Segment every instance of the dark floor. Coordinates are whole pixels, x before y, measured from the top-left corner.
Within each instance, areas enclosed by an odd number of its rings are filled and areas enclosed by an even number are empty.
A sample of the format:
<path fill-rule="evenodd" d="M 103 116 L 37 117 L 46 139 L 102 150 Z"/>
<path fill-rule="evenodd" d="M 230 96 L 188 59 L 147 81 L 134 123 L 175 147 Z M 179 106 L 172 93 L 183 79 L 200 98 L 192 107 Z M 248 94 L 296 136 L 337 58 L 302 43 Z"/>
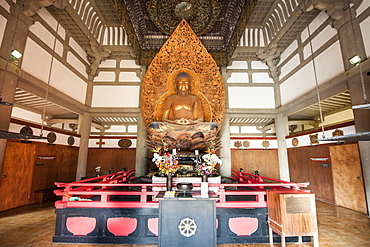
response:
<path fill-rule="evenodd" d="M 2 212 L 0 212 L 0 247 L 35 247 L 42 246 L 88 247 L 92 246 L 107 247 L 120 246 L 131 247 L 135 246 L 140 247 L 154 247 L 158 245 L 136 245 L 102 244 L 73 244 L 53 243 L 52 238 L 54 234 L 55 218 L 53 203 L 49 202 L 47 203 L 30 205 Z M 320 202 L 317 202 L 317 210 L 320 246 L 323 247 L 370 247 L 370 220 L 366 214 Z M 217 247 L 268 247 L 270 244 L 222 244 Z M 313 246 L 313 243 L 305 243 L 301 245 L 294 243 L 288 243 L 286 247 L 304 247 Z M 279 243 L 274 246 L 281 246 Z"/>

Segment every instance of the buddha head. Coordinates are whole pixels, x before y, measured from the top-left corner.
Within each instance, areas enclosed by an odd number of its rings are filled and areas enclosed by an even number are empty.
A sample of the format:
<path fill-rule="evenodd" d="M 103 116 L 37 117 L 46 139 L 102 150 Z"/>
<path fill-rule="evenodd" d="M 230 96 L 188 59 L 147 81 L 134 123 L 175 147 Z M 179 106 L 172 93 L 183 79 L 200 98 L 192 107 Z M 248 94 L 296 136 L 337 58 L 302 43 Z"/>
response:
<path fill-rule="evenodd" d="M 178 74 L 176 78 L 176 89 L 178 94 L 186 94 L 190 92 L 191 88 L 191 80 L 190 75 L 185 72 L 182 72 Z"/>

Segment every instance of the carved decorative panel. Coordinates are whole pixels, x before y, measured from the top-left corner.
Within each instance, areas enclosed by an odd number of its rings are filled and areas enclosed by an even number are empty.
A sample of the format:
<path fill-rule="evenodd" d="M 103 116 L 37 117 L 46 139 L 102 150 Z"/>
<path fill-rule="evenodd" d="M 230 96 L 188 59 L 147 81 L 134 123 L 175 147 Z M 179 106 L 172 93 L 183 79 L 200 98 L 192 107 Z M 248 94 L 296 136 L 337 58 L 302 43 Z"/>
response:
<path fill-rule="evenodd" d="M 151 19 L 158 28 L 164 33 L 170 36 L 179 23 L 182 18 L 187 19 L 194 32 L 198 35 L 201 35 L 212 28 L 214 24 L 218 17 L 221 10 L 221 3 L 215 0 L 190 0 L 187 2 L 181 2 L 180 4 L 178 0 L 151 0 L 147 2 L 147 11 Z M 174 18 L 175 15 L 178 18 Z"/>

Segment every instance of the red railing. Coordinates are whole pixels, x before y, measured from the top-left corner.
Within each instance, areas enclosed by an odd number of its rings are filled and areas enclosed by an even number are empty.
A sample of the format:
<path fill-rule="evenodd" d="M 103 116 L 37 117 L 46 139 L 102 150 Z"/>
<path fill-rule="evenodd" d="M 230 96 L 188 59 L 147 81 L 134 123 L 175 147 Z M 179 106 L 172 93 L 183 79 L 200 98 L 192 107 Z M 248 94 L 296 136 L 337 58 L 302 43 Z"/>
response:
<path fill-rule="evenodd" d="M 219 191 L 215 193 L 219 196 L 219 200 L 216 204 L 216 208 L 263 208 L 267 207 L 266 190 L 270 189 L 277 190 L 281 190 L 282 187 L 287 191 L 297 192 L 297 190 L 301 191 L 305 193 L 309 192 L 308 190 L 300 188 L 306 187 L 306 183 L 300 183 L 302 184 L 283 182 L 285 183 L 275 183 L 243 184 L 219 184 Z M 282 186 L 290 186 L 295 188 L 293 189 L 289 189 Z M 244 200 L 239 200 L 244 198 Z"/>
<path fill-rule="evenodd" d="M 286 190 L 295 189 L 299 190 L 301 188 L 306 188 L 309 184 L 309 182 L 299 183 L 293 183 L 281 180 L 255 175 L 244 172 L 237 171 L 233 169 L 232 172 L 232 178 L 238 182 L 238 183 L 245 184 L 245 183 L 250 184 L 259 184 L 260 189 L 265 189 L 265 186 L 270 187 L 266 185 L 261 185 L 263 184 L 270 183 L 268 184 L 274 185 L 272 189 Z M 279 186 L 275 186 L 277 182 L 281 185 Z"/>
<path fill-rule="evenodd" d="M 60 189 L 54 191 L 57 196 L 62 196 L 62 200 L 55 203 L 56 209 L 69 208 L 158 208 L 158 202 L 154 197 L 160 192 L 152 190 L 155 187 L 164 187 L 167 185 L 158 183 L 154 184 L 129 183 L 134 177 L 134 169 L 127 172 L 121 172 L 101 177 L 93 178 L 71 183 L 55 183 Z M 219 191 L 214 192 L 218 195 L 219 199 L 216 203 L 216 208 L 263 208 L 267 207 L 266 194 L 266 189 L 289 190 L 309 192 L 303 188 L 308 187 L 308 183 L 292 183 L 284 181 L 261 177 L 257 178 L 251 178 L 257 176 L 251 174 L 238 172 L 233 170 L 233 176 L 237 178 L 239 183 L 222 184 L 214 183 L 209 183 L 208 187 L 219 187 Z M 196 191 L 202 185 L 199 183 L 193 183 L 193 190 Z M 273 181 L 265 183 L 263 179 Z"/>

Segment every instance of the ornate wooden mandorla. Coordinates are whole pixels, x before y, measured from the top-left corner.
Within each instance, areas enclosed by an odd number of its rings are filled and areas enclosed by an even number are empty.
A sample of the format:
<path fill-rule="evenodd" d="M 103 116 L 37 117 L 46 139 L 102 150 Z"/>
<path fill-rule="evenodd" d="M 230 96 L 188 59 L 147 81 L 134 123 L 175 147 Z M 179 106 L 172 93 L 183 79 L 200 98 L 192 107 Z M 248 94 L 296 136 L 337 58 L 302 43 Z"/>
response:
<path fill-rule="evenodd" d="M 149 133 L 148 148 L 162 146 L 162 140 L 169 145 L 168 149 L 174 149 L 190 151 L 195 150 L 206 150 L 211 144 L 217 149 L 221 145 L 217 135 L 223 121 L 225 109 L 225 96 L 224 82 L 215 61 L 198 38 L 186 21 L 182 20 L 171 36 L 162 47 L 149 66 L 144 79 L 141 94 L 141 106 L 143 118 Z M 169 104 L 169 100 L 177 97 L 182 104 L 171 107 L 177 110 L 183 115 L 193 115 L 191 114 L 182 114 L 185 111 L 189 111 L 193 110 L 193 102 L 201 102 L 201 110 L 197 110 L 197 113 L 202 112 L 202 122 L 189 123 L 190 117 L 185 121 L 178 121 L 168 122 L 167 117 L 163 117 L 168 110 Z M 184 73 L 189 80 L 188 90 L 183 90 L 179 84 L 179 77 L 183 77 Z M 192 98 L 187 106 L 185 97 Z"/>

